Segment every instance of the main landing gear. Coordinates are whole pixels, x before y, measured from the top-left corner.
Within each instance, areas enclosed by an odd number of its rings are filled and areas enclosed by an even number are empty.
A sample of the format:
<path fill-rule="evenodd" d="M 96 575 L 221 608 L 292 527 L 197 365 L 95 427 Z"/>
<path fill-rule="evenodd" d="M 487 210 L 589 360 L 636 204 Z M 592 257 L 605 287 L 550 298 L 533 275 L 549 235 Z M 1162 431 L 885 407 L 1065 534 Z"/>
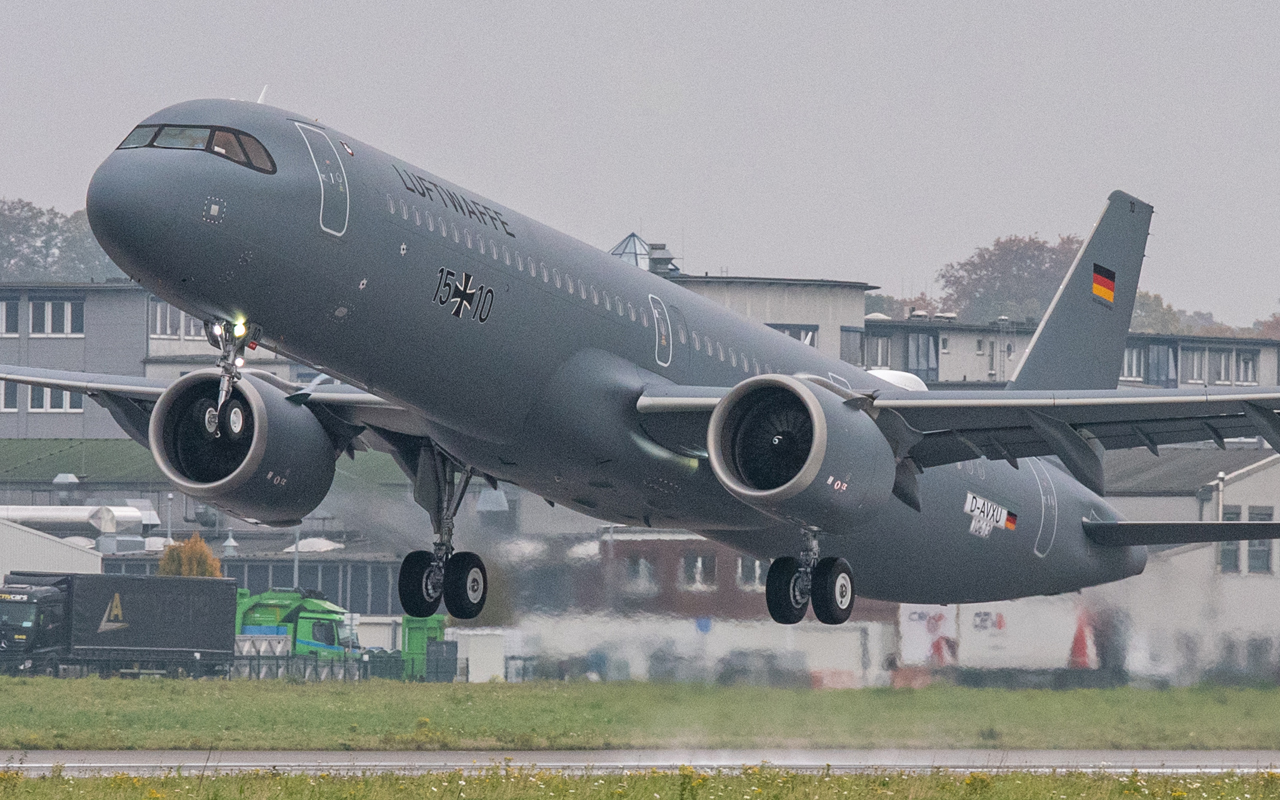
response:
<path fill-rule="evenodd" d="M 455 517 L 472 476 L 471 470 L 462 467 L 432 443 L 419 450 L 414 489 L 415 500 L 431 514 L 437 540 L 432 551 L 422 550 L 411 552 L 402 562 L 398 586 L 401 603 L 407 614 L 416 617 L 427 617 L 437 612 L 442 600 L 449 614 L 460 619 L 470 619 L 479 615 L 484 608 L 488 587 L 487 573 L 481 558 L 476 553 L 454 551 L 452 539 Z"/>
<path fill-rule="evenodd" d="M 773 621 L 783 624 L 795 624 L 801 622 L 811 602 L 816 616 L 821 623 L 835 625 L 845 623 L 851 615 L 854 599 L 852 571 L 846 559 L 835 557 L 819 558 L 819 550 L 816 538 L 810 534 L 807 546 L 799 558 L 788 556 L 775 559 L 770 567 L 766 581 L 766 603 Z"/>
<path fill-rule="evenodd" d="M 194 412 L 200 415 L 205 436 L 210 439 L 225 438 L 232 442 L 240 442 L 252 435 L 252 418 L 245 403 L 239 398 L 233 396 L 234 385 L 240 378 L 240 369 L 244 364 L 244 349 L 256 340 L 257 328 L 244 322 L 234 323 L 224 320 L 205 324 L 206 336 L 210 344 L 221 351 L 217 364 L 221 374 L 217 401 L 206 399 L 196 405 Z"/>

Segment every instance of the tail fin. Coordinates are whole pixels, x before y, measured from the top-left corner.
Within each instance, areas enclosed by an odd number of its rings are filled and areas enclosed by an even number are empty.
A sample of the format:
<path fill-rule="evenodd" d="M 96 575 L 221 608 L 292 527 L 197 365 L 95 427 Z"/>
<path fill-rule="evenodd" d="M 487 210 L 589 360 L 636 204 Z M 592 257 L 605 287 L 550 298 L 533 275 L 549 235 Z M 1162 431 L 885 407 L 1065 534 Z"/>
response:
<path fill-rule="evenodd" d="M 1153 207 L 1121 191 L 1112 192 L 1107 206 L 1063 281 L 1007 388 L 1025 390 L 1114 389 L 1118 383 Z"/>

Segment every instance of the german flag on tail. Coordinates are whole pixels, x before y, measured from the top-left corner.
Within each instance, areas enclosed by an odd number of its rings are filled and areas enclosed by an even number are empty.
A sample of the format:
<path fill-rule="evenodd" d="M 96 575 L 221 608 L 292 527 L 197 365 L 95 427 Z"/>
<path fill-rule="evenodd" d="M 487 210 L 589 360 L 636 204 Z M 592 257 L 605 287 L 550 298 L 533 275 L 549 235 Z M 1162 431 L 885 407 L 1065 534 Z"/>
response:
<path fill-rule="evenodd" d="M 1115 272 L 1096 263 L 1093 266 L 1093 276 L 1092 291 L 1094 295 L 1110 304 L 1114 302 L 1115 292 Z"/>

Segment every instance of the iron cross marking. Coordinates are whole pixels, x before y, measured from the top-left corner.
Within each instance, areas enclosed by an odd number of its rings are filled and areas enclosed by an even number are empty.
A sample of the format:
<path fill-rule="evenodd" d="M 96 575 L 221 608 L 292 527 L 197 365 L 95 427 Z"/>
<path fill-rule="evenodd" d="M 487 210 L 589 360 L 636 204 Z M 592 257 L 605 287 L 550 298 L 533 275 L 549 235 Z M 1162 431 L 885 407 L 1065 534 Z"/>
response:
<path fill-rule="evenodd" d="M 464 311 L 471 308 L 477 292 L 471 287 L 472 277 L 468 273 L 464 272 L 459 280 L 454 283 L 450 298 L 455 304 L 451 312 L 454 317 L 461 318 Z"/>

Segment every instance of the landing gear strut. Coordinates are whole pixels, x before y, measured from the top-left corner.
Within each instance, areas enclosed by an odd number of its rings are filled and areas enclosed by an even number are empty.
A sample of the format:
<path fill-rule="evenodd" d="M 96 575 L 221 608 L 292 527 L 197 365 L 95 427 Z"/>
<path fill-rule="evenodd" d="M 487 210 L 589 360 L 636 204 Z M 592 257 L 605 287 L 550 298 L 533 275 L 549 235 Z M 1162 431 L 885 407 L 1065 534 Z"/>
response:
<path fill-rule="evenodd" d="M 788 556 L 775 559 L 770 567 L 766 581 L 766 602 L 771 618 L 781 624 L 796 624 L 802 620 L 811 601 L 816 617 L 825 624 L 841 624 L 848 620 L 851 614 L 854 598 L 852 571 L 846 559 L 835 557 L 820 558 L 817 537 L 810 534 L 805 548 L 799 558 Z"/>
<path fill-rule="evenodd" d="M 256 326 L 252 328 L 244 322 L 234 323 L 224 320 L 205 324 L 206 336 L 210 344 L 221 351 L 217 364 L 221 372 L 218 397 L 216 404 L 209 403 L 203 411 L 203 422 L 206 434 L 212 438 L 225 435 L 232 441 L 239 441 L 249 433 L 248 422 L 250 418 L 245 403 L 232 396 L 235 383 L 240 379 L 240 369 L 244 364 L 244 350 L 257 336 Z"/>
<path fill-rule="evenodd" d="M 453 541 L 454 520 L 473 474 L 471 470 L 460 465 L 432 443 L 418 451 L 413 498 L 431 514 L 436 540 L 433 551 L 412 551 L 402 563 L 398 587 L 402 606 L 410 616 L 421 617 L 429 616 L 437 611 L 442 600 L 451 616 L 461 619 L 472 619 L 480 614 L 487 598 L 487 573 L 481 557 L 472 552 L 454 552 Z"/>

